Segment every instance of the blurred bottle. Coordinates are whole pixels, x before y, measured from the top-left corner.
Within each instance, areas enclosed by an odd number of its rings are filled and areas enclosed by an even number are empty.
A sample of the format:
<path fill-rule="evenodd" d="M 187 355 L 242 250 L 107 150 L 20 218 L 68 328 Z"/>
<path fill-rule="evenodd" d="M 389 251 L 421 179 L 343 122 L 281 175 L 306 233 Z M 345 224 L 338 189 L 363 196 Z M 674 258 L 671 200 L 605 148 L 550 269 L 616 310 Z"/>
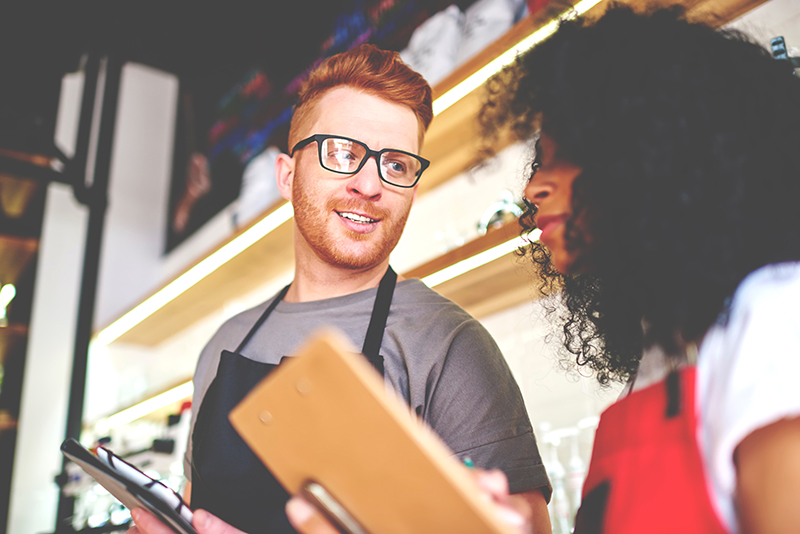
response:
<path fill-rule="evenodd" d="M 576 432 L 570 439 L 570 455 L 566 469 L 566 490 L 569 498 L 570 504 L 569 516 L 571 520 L 569 524 L 573 525 L 575 516 L 580 505 L 582 489 L 586 474 L 586 465 L 580 454 L 579 447 L 579 433 L 576 427 Z"/>
<path fill-rule="evenodd" d="M 565 485 L 565 480 L 566 472 L 558 457 L 558 447 L 560 443 L 560 438 L 556 437 L 549 437 L 545 436 L 544 441 L 548 442 L 548 451 L 546 467 L 553 489 L 551 500 L 548 506 L 553 529 L 553 534 L 569 534 L 571 530 L 570 526 L 572 522 L 570 519 L 570 504 Z"/>

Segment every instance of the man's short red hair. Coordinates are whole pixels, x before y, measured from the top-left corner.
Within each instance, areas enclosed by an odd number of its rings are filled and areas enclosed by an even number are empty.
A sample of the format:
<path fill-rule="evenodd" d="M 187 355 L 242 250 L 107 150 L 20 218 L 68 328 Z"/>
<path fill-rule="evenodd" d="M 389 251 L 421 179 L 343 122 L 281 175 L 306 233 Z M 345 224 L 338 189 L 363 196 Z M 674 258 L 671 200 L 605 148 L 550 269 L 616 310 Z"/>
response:
<path fill-rule="evenodd" d="M 316 119 L 316 104 L 326 92 L 336 87 L 345 86 L 363 91 L 397 104 L 405 105 L 413 111 L 418 120 L 420 145 L 433 116 L 432 107 L 432 92 L 430 86 L 420 74 L 414 71 L 403 62 L 397 52 L 382 50 L 370 44 L 365 44 L 356 48 L 330 57 L 311 73 L 301 88 L 292 119 L 289 134 L 289 149 L 299 141 L 299 132 Z"/>

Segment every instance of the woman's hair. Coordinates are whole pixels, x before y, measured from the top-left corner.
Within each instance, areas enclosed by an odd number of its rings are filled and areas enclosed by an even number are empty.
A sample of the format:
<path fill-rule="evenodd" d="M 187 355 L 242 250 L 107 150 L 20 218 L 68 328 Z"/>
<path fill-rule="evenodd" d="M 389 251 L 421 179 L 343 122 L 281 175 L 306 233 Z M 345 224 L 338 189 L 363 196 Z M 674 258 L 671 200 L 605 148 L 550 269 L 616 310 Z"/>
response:
<path fill-rule="evenodd" d="M 289 134 L 289 147 L 298 142 L 299 131 L 305 129 L 315 118 L 316 104 L 327 91 L 341 86 L 345 86 L 366 92 L 397 104 L 404 105 L 411 109 L 418 119 L 420 144 L 433 116 L 431 87 L 423 77 L 404 63 L 397 52 L 382 50 L 370 44 L 364 44 L 348 51 L 330 57 L 311 73 L 301 88 L 295 107 Z"/>
<path fill-rule="evenodd" d="M 679 353 L 684 342 L 699 340 L 725 309 L 727 301 L 743 278 L 761 265 L 800 259 L 800 82 L 787 62 L 773 59 L 768 52 L 734 31 L 717 31 L 704 24 L 688 22 L 677 7 L 638 14 L 626 7 L 614 6 L 596 23 L 578 19 L 564 22 L 553 36 L 527 53 L 493 79 L 480 119 L 489 140 L 509 125 L 523 138 L 532 138 L 539 130 L 557 143 L 557 156 L 584 169 L 573 185 L 573 215 L 567 226 L 567 243 L 578 255 L 572 270 L 580 274 L 562 277 L 567 314 L 561 317 L 566 349 L 582 364 L 595 371 L 600 382 L 629 377 L 635 371 L 643 348 L 656 343 L 670 353 Z M 536 242 L 528 251 L 536 263 L 544 265 L 543 280 L 550 284 L 557 275 L 549 265 L 548 251 Z M 521 220 L 525 232 L 532 230 L 535 207 L 530 205 Z M 573 223 L 578 219 L 587 236 Z"/>

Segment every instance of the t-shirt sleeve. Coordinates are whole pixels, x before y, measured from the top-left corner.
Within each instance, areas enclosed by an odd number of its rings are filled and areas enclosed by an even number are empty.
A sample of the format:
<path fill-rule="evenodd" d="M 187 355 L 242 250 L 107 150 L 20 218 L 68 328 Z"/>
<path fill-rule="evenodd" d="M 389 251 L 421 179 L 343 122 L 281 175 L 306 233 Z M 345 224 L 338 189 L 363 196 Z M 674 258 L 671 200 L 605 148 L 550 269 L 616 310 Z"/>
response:
<path fill-rule="evenodd" d="M 736 295 L 727 324 L 717 326 L 711 329 L 701 349 L 698 367 L 702 377 L 700 392 L 705 420 L 703 435 L 706 447 L 706 456 L 712 478 L 718 492 L 730 495 L 735 491 L 735 468 L 733 462 L 734 451 L 740 442 L 754 431 L 782 419 L 800 416 L 800 396 L 797 391 L 796 379 L 800 374 L 800 313 L 797 308 L 800 297 L 800 267 L 790 271 L 787 267 L 773 266 L 754 279 L 747 281 Z"/>
<path fill-rule="evenodd" d="M 474 319 L 462 324 L 455 333 L 439 373 L 428 386 L 429 400 L 424 417 L 461 460 L 469 457 L 475 465 L 487 469 L 498 468 L 506 473 L 512 494 L 540 487 L 548 501 L 551 491 L 550 484 L 538 450 L 530 421 L 518 386 L 499 348 L 486 330 Z"/>

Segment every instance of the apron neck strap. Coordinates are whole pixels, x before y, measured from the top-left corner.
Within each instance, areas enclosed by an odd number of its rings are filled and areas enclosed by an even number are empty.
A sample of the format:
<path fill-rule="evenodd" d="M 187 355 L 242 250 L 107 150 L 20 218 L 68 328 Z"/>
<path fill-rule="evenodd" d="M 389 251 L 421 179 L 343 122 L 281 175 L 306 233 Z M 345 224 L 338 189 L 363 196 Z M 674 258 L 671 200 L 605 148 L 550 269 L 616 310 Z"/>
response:
<path fill-rule="evenodd" d="M 255 333 L 265 321 L 278 304 L 283 300 L 291 284 L 284 287 L 276 296 L 270 304 L 265 310 L 238 346 L 235 352 L 236 354 L 240 354 L 243 349 L 247 344 Z"/>
<path fill-rule="evenodd" d="M 362 352 L 371 362 L 378 357 L 396 283 L 397 275 L 390 265 L 389 266 L 379 285 L 362 351 Z"/>

